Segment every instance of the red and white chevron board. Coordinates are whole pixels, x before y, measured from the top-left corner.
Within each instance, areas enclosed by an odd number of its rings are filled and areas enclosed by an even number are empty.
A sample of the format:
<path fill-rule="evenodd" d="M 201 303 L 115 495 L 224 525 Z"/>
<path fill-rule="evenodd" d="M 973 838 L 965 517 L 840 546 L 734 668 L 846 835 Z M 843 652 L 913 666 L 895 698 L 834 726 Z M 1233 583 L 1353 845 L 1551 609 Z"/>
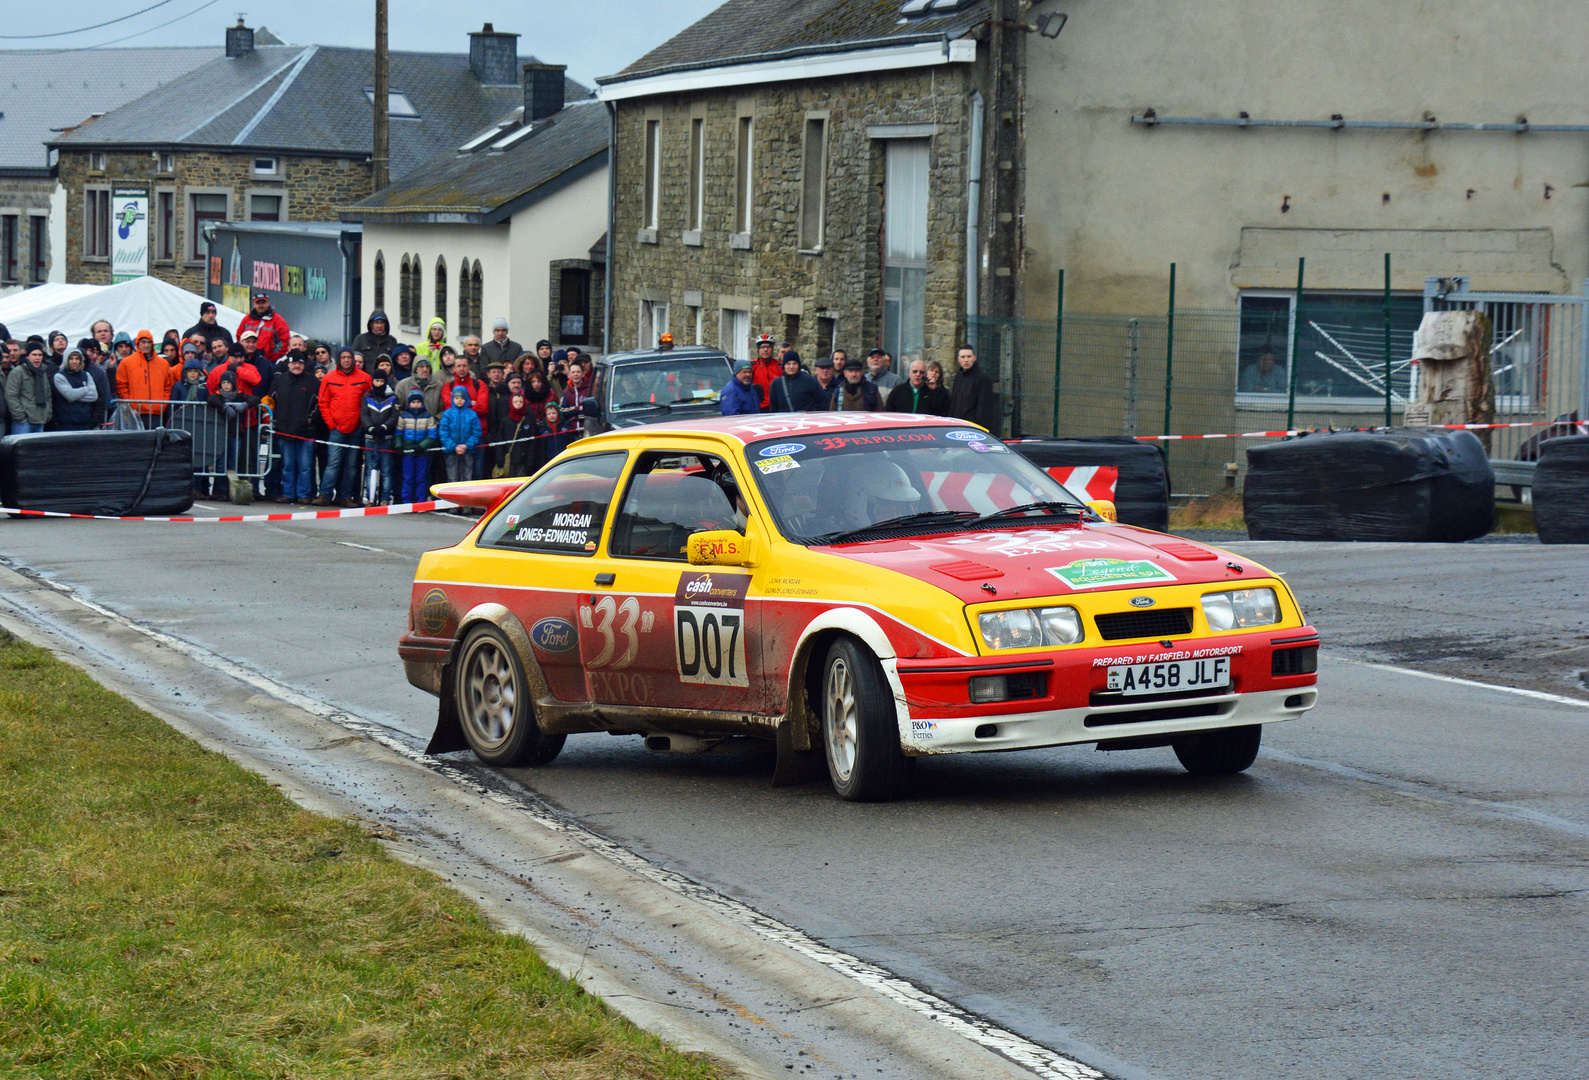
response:
<path fill-rule="evenodd" d="M 322 520 L 424 513 L 454 507 L 458 505 L 441 499 L 423 502 L 393 505 L 245 515 L 209 516 L 122 516 L 82 514 L 0 507 L 0 513 L 30 517 L 63 518 L 110 521 L 127 521 L 165 523 L 198 523 L 202 524 Z"/>
<path fill-rule="evenodd" d="M 1045 468 L 1047 473 L 1073 493 L 1080 494 L 1087 500 L 1100 500 L 1115 501 L 1115 493 L 1118 477 L 1118 466 L 1077 466 L 1071 467 L 1053 466 Z"/>

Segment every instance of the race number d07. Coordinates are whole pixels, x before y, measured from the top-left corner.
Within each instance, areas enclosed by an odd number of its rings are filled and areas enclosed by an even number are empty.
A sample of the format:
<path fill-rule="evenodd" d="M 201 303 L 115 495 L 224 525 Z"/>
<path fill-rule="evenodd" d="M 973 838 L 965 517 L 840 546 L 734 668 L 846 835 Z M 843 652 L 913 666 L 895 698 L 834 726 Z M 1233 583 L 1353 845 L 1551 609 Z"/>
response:
<path fill-rule="evenodd" d="M 674 617 L 676 661 L 679 678 L 682 683 L 743 687 L 749 686 L 746 665 L 745 600 L 749 582 L 748 576 L 714 572 L 689 572 L 681 576 L 675 598 Z"/>
<path fill-rule="evenodd" d="M 675 611 L 675 631 L 677 662 L 680 680 L 684 683 L 747 686 L 742 610 L 678 607 Z"/>

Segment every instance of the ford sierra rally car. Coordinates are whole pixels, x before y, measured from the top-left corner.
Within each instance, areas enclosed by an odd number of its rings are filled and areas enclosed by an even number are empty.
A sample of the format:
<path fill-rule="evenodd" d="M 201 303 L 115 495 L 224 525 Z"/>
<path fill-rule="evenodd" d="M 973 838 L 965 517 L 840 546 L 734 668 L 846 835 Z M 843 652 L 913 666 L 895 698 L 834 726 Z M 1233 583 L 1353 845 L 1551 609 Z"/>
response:
<path fill-rule="evenodd" d="M 836 413 L 744 416 L 661 423 L 581 439 L 532 478 L 440 485 L 437 495 L 486 510 L 461 542 L 421 557 L 400 650 L 410 682 L 441 698 L 433 752 L 468 748 L 490 765 L 549 764 L 572 733 L 641 734 L 651 749 L 690 753 L 753 740 L 778 752 L 774 781 L 826 772 L 840 797 L 867 801 L 899 795 L 916 756 L 1094 743 L 1106 751 L 1169 746 L 1191 773 L 1234 774 L 1254 762 L 1262 724 L 1297 718 L 1315 705 L 1318 638 L 1284 581 L 1245 557 L 1113 521 L 1109 503 L 1087 503 L 978 426 L 924 415 Z"/>

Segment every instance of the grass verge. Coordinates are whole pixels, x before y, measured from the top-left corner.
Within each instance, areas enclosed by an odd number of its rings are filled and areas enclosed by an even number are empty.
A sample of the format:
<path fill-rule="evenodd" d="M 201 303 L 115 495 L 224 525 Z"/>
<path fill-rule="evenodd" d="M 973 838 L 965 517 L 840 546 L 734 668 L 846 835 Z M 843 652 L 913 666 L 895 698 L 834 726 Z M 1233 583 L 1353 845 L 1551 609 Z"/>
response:
<path fill-rule="evenodd" d="M 199 746 L 49 654 L 0 632 L 0 1072 L 8 1076 L 196 1078 L 392 1077 L 715 1078 L 712 1062 L 668 1048 L 547 967 L 524 939 L 494 931 L 472 905 L 434 876 L 391 859 L 359 825 L 302 811 L 260 778 Z"/>
<path fill-rule="evenodd" d="M 1220 492 L 1204 498 L 1187 499 L 1182 505 L 1171 508 L 1169 516 L 1169 528 L 1171 532 L 1187 529 L 1230 530 L 1242 531 L 1246 529 L 1242 496 L 1233 492 Z"/>

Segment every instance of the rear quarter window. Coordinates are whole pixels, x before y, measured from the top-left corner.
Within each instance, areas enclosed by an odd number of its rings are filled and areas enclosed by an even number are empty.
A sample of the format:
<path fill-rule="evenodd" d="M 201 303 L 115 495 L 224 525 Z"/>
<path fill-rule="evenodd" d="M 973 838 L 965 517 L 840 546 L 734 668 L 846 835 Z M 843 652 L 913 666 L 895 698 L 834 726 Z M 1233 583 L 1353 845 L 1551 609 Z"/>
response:
<path fill-rule="evenodd" d="M 595 555 L 617 483 L 628 454 L 622 452 L 575 457 L 550 467 L 499 509 L 481 531 L 478 546 L 581 556 Z"/>

